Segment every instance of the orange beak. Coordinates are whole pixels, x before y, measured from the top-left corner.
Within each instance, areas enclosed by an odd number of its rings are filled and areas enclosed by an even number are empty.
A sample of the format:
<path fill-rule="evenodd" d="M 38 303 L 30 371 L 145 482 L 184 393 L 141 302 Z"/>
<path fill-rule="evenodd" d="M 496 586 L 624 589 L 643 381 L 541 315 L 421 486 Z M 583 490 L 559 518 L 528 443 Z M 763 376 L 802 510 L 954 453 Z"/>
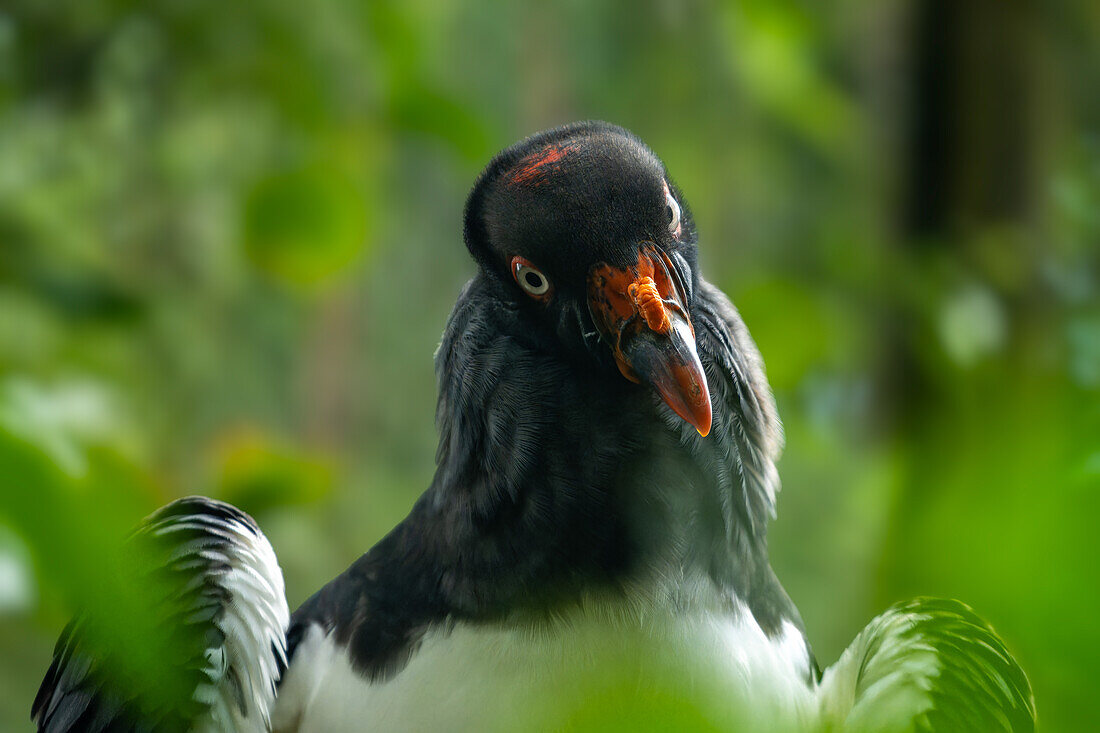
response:
<path fill-rule="evenodd" d="M 640 253 L 636 266 L 620 269 L 601 263 L 591 269 L 588 279 L 588 297 L 590 313 L 601 335 L 610 346 L 620 371 L 630 380 L 651 385 L 669 407 L 705 437 L 709 432 L 713 420 L 707 381 L 697 351 L 694 330 L 687 312 L 685 296 L 666 255 L 655 247 L 647 247 Z"/>

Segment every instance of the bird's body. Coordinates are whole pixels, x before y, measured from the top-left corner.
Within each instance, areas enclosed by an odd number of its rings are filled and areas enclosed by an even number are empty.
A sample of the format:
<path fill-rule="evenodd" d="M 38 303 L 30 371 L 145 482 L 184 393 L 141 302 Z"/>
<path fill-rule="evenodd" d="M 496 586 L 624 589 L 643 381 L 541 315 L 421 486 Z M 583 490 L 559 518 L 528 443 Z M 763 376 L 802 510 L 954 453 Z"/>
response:
<path fill-rule="evenodd" d="M 997 637 L 957 607 L 921 607 L 890 612 L 821 683 L 798 613 L 769 566 L 765 533 L 775 507 L 782 433 L 758 351 L 730 300 L 698 273 L 695 227 L 688 209 L 656 156 L 631 134 L 605 123 L 582 123 L 535 135 L 496 156 L 476 183 L 466 208 L 465 241 L 480 268 L 456 303 L 437 354 L 439 446 L 435 479 L 402 523 L 294 613 L 286 636 L 289 662 L 273 711 L 275 732 L 433 730 L 843 730 L 850 710 L 878 722 L 868 698 L 899 705 L 876 730 L 914 730 L 940 702 L 928 702 L 950 654 L 974 654 L 982 662 L 958 667 L 977 689 L 1010 689 L 986 706 L 1004 730 L 1027 730 L 1031 694 L 1008 653 L 989 656 Z M 911 662 L 906 676 L 891 673 L 891 653 Z"/>
<path fill-rule="evenodd" d="M 645 701 L 674 701 L 715 730 L 802 730 L 817 717 L 817 704 L 808 678 L 810 661 L 799 630 L 786 625 L 775 638 L 764 633 L 746 607 L 733 609 L 713 598 L 714 607 L 623 609 L 618 602 L 599 602 L 541 622 L 478 624 L 463 622 L 443 625 L 426 632 L 403 670 L 391 678 L 367 683 L 353 664 L 346 648 L 315 626 L 304 636 L 297 653 L 299 660 L 283 682 L 274 723 L 276 731 L 408 731 L 509 730 L 542 731 L 607 729 L 583 725 L 595 702 L 615 707 L 626 728 L 648 730 L 630 712 L 645 709 Z"/>
<path fill-rule="evenodd" d="M 732 306 L 718 290 L 702 284 L 695 327 L 702 343 L 738 345 L 726 355 L 743 360 L 736 372 L 708 359 L 713 394 L 739 400 L 735 411 L 718 415 L 706 440 L 641 386 L 583 371 L 588 364 L 542 348 L 522 312 L 500 308 L 488 282 L 475 280 L 460 298 L 440 348 L 442 452 L 436 481 L 401 526 L 297 611 L 291 633 L 294 654 L 277 709 L 276 724 L 286 730 L 337 730 L 325 716 L 358 708 L 334 699 L 359 699 L 383 730 L 468 708 L 456 721 L 495 719 L 502 725 L 527 712 L 525 727 L 583 703 L 600 674 L 636 676 L 638 684 L 667 685 L 678 679 L 725 719 L 740 709 L 761 713 L 770 694 L 785 702 L 772 711 L 797 710 L 798 694 L 808 701 L 814 669 L 798 616 L 767 564 L 762 534 L 777 486 L 769 457 L 779 449 L 778 427 L 765 385 L 749 381 L 759 360 Z M 764 465 L 755 481 L 743 478 L 739 455 L 750 440 Z M 502 475 L 465 464 L 483 461 L 481 453 L 502 456 Z M 431 704 L 440 689 L 455 697 L 445 705 Z M 492 399 L 503 390 L 524 397 L 520 401 Z"/>

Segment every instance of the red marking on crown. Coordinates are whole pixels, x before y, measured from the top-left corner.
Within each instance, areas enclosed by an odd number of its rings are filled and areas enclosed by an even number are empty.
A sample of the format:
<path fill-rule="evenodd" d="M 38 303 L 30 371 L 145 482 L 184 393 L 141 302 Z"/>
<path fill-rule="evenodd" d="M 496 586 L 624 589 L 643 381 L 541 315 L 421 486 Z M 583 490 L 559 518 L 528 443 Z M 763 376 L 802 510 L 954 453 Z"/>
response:
<path fill-rule="evenodd" d="M 574 149 L 570 146 L 550 145 L 529 155 L 520 161 L 510 175 L 510 183 L 518 185 L 538 183 L 545 166 L 558 162 Z"/>

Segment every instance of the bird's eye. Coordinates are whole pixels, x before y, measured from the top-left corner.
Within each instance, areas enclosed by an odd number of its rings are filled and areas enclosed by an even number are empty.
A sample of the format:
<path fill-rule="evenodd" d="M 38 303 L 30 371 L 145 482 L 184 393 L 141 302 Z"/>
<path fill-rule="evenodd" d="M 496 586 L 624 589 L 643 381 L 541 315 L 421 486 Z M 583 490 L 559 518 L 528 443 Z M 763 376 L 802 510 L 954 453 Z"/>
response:
<path fill-rule="evenodd" d="M 523 290 L 533 297 L 540 299 L 544 299 L 548 297 L 550 289 L 550 283 L 547 277 L 525 258 L 514 256 L 512 260 L 512 270 L 514 278 Z"/>
<path fill-rule="evenodd" d="M 666 203 L 666 219 L 669 232 L 675 237 L 679 236 L 681 225 L 681 210 L 679 205 L 671 194 L 666 183 L 665 187 Z"/>

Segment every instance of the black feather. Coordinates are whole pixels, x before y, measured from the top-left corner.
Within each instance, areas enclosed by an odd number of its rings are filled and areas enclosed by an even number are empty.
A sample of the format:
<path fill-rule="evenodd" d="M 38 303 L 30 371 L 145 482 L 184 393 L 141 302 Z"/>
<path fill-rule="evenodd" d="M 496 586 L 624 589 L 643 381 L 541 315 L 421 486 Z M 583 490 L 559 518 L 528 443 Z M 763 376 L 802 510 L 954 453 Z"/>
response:
<path fill-rule="evenodd" d="M 217 530 L 219 523 L 232 522 L 257 535 L 259 530 L 249 516 L 228 505 L 195 496 L 172 503 L 147 518 L 120 554 L 110 604 L 88 608 L 66 627 L 55 648 L 53 660 L 32 705 L 32 718 L 42 732 L 154 731 L 162 733 L 186 732 L 207 706 L 193 699 L 196 688 L 210 681 L 206 651 L 220 646 L 222 635 L 213 622 L 232 599 L 215 581 L 221 571 L 216 555 L 225 550 L 231 540 Z M 181 528 L 165 536 L 158 531 L 171 525 Z"/>
<path fill-rule="evenodd" d="M 506 615 L 550 616 L 590 591 L 619 594 L 640 575 L 666 562 L 694 564 L 732 595 L 745 599 L 767 633 L 777 633 L 783 620 L 802 622 L 768 566 L 764 530 L 771 507 L 779 427 L 757 365 L 731 352 L 742 333 L 733 333 L 717 303 L 702 305 L 698 329 L 706 332 L 704 358 L 720 401 L 715 431 L 703 440 L 646 389 L 555 349 L 524 312 L 495 297 L 492 283 L 482 276 L 468 284 L 452 315 L 439 350 L 438 467 L 434 481 L 407 518 L 382 541 L 299 609 L 292 620 L 291 645 L 311 623 L 334 631 L 338 641 L 349 646 L 354 663 L 373 680 L 399 672 L 429 625 L 457 621 L 486 622 Z M 669 557 L 683 546 L 682 537 L 690 537 L 688 557 Z"/>

